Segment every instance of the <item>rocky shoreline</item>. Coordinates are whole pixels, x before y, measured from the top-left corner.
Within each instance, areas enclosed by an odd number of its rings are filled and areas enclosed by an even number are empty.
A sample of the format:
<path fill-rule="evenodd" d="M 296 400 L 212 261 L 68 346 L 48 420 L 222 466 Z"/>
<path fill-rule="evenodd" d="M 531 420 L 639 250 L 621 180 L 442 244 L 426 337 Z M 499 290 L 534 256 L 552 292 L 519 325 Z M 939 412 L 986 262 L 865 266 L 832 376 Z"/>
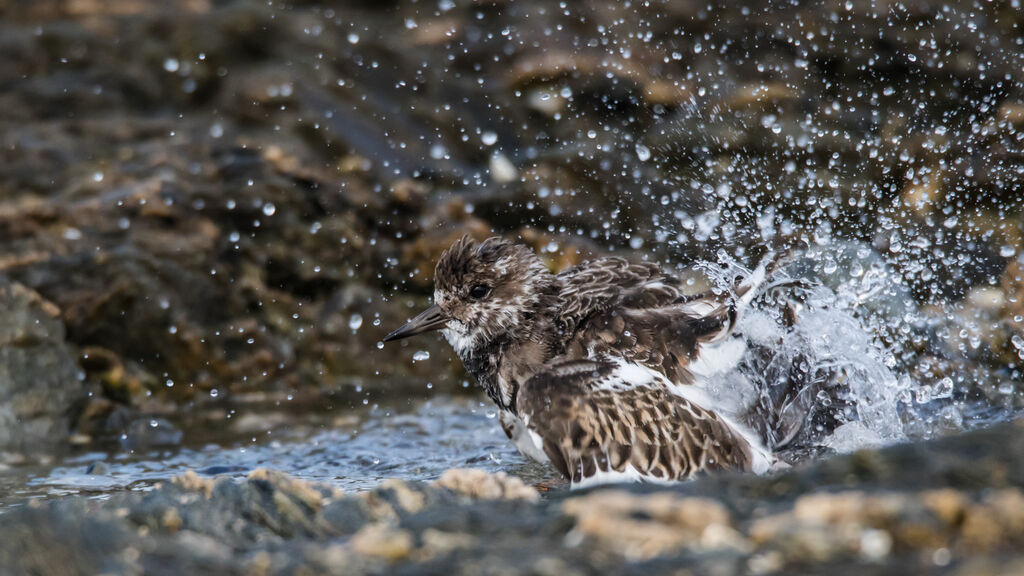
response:
<path fill-rule="evenodd" d="M 541 494 L 515 477 L 470 470 L 450 470 L 432 484 L 389 481 L 366 493 L 346 494 L 329 486 L 307 483 L 276 471 L 260 469 L 241 480 L 200 476 L 190 472 L 144 493 L 116 493 L 106 500 L 73 497 L 40 501 L 3 513 L 0 525 L 0 564 L 11 574 L 368 574 L 391 573 L 504 574 L 594 574 L 612 571 L 630 574 L 785 574 L 789 573 L 1010 575 L 1024 569 L 1024 419 L 957 436 L 838 456 L 771 476 L 716 475 L 671 487 L 621 485 L 576 492 L 558 486 Z"/>

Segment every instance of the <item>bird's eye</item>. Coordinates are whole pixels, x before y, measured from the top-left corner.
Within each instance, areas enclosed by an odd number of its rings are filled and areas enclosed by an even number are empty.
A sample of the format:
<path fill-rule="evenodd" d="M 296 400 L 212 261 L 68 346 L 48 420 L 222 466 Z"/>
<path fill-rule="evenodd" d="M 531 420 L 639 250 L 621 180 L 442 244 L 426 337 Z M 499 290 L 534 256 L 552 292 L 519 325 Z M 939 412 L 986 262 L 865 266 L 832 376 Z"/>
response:
<path fill-rule="evenodd" d="M 489 290 L 488 286 L 482 285 L 476 285 L 471 288 L 469 295 L 474 299 L 479 299 L 484 298 L 488 294 Z"/>

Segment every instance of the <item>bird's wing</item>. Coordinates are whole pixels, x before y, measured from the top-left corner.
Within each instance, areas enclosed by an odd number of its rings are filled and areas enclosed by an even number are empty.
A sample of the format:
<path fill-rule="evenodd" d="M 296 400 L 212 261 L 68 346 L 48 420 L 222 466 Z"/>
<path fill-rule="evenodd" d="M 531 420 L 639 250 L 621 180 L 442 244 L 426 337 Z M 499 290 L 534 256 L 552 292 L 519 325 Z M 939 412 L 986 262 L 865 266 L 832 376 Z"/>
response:
<path fill-rule="evenodd" d="M 766 260 L 751 273 L 738 281 L 731 292 L 719 294 L 710 292 L 694 295 L 685 295 L 677 279 L 664 274 L 654 265 L 646 265 L 630 274 L 624 262 L 607 265 L 596 269 L 617 278 L 633 278 L 631 285 L 625 280 L 615 283 L 604 282 L 591 288 L 591 292 L 601 292 L 605 300 L 602 308 L 593 306 L 596 298 L 589 299 L 589 314 L 576 320 L 574 334 L 568 342 L 573 356 L 583 357 L 596 352 L 623 356 L 628 360 L 660 372 L 671 382 L 677 384 L 692 384 L 694 373 L 705 376 L 726 371 L 736 366 L 741 360 L 746 348 L 742 339 L 730 337 L 741 313 L 754 298 L 765 279 Z M 592 276 L 598 272 L 587 269 L 572 278 L 581 289 L 588 285 L 581 280 Z M 574 310 L 588 309 L 583 305 L 577 305 Z"/>
<path fill-rule="evenodd" d="M 518 396 L 517 407 L 520 416 L 553 465 L 577 487 L 594 483 L 632 480 L 671 481 L 685 479 L 704 470 L 732 469 L 762 471 L 769 467 L 769 458 L 759 446 L 725 418 L 674 392 L 660 374 L 620 357 L 598 355 L 591 359 L 561 360 L 551 363 L 524 384 Z"/>
<path fill-rule="evenodd" d="M 562 285 L 562 290 L 560 294 L 561 304 L 558 321 L 560 328 L 568 334 L 574 333 L 580 325 L 593 316 L 618 304 L 626 292 L 639 286 L 653 283 L 663 275 L 659 266 L 649 263 L 632 263 L 624 259 L 611 257 L 587 262 L 561 272 L 558 277 Z"/>

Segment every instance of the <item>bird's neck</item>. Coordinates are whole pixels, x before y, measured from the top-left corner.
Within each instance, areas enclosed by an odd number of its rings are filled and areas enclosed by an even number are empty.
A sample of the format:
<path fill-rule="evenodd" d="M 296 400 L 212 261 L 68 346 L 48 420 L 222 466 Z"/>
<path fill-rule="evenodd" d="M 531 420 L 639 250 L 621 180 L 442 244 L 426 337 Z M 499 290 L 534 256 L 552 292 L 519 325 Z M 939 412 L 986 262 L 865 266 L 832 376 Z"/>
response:
<path fill-rule="evenodd" d="M 500 336 L 485 344 L 459 355 L 466 369 L 477 381 L 499 408 L 516 414 L 516 401 L 520 387 L 549 361 L 565 349 L 561 336 L 550 322 L 534 322 L 532 331 L 519 337 L 508 334 Z"/>
<path fill-rule="evenodd" d="M 495 340 L 472 348 L 467 348 L 457 352 L 466 370 L 484 389 L 490 398 L 502 409 L 514 411 L 515 391 L 510 390 L 499 381 L 499 372 L 506 352 L 511 342 L 508 338 L 503 336 Z"/>
<path fill-rule="evenodd" d="M 519 320 L 512 330 L 486 339 L 479 337 L 480 333 L 462 336 L 451 330 L 446 330 L 445 334 L 468 371 L 477 381 L 499 408 L 515 414 L 519 387 L 524 383 L 545 363 L 564 350 L 564 336 L 556 321 L 558 309 L 557 305 L 560 286 L 556 278 L 545 270 L 540 270 L 534 278 L 534 293 L 537 297 L 529 311 L 518 316 Z"/>

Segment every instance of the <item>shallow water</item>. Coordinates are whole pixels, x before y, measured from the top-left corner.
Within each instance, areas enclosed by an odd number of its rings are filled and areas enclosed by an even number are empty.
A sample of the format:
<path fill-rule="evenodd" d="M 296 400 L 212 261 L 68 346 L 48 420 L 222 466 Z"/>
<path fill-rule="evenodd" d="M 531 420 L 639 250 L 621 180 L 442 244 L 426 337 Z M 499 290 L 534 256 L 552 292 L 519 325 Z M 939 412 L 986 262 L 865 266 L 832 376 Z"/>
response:
<path fill-rule="evenodd" d="M 88 452 L 67 457 L 54 466 L 17 467 L 0 476 L 0 509 L 21 505 L 32 499 L 79 493 L 101 498 L 119 490 L 146 490 L 190 469 L 207 476 L 241 477 L 260 467 L 276 468 L 302 479 L 327 483 L 349 491 L 368 490 L 388 478 L 430 481 L 449 468 L 470 467 L 515 474 L 532 483 L 545 479 L 549 473 L 544 468 L 526 461 L 507 440 L 491 407 L 470 399 L 441 396 L 399 409 L 380 407 L 367 408 L 339 425 L 326 424 L 310 426 L 301 421 L 309 415 L 285 415 L 289 420 L 262 438 L 228 438 L 200 446 L 186 434 L 185 444 L 178 448 L 143 451 Z M 278 420 L 281 415 L 262 414 L 259 418 Z"/>

